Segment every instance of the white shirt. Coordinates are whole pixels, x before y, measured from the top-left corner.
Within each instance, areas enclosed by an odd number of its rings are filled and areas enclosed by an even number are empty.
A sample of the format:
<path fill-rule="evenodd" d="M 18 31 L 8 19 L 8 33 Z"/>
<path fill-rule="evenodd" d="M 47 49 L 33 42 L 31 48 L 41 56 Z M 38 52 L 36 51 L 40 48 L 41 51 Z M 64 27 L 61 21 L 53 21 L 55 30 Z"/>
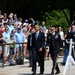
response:
<path fill-rule="evenodd" d="M 64 33 L 62 31 L 58 34 L 60 34 L 62 40 L 64 40 Z"/>

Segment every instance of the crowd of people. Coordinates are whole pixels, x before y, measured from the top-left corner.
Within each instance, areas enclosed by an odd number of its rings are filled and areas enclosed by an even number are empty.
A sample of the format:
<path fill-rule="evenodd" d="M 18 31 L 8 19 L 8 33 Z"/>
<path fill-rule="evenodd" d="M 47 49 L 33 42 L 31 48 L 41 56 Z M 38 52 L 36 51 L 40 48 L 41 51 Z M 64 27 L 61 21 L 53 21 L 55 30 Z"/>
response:
<path fill-rule="evenodd" d="M 26 59 L 27 55 L 27 42 L 28 36 L 30 33 L 30 31 L 34 23 L 34 22 L 33 18 L 29 18 L 29 21 L 26 19 L 26 21 L 25 19 L 23 23 L 22 18 L 18 18 L 17 15 L 18 14 L 10 13 L 8 16 L 7 13 L 3 13 L 1 14 L 0 12 L 0 44 L 1 44 L 5 43 L 4 44 L 10 43 L 14 43 L 10 45 L 5 45 L 4 48 L 4 62 L 7 63 L 8 63 L 9 59 L 13 59 L 11 61 L 15 64 L 16 63 L 15 59 L 16 59 L 20 56 L 18 55 L 22 55 L 23 51 L 22 46 L 22 44 L 14 44 L 17 43 L 21 43 L 25 42 L 24 46 L 23 44 L 24 48 L 24 56 Z M 1 52 L 0 58 L 2 58 L 2 46 L 0 46 L 0 54 Z M 32 22 L 29 23 L 30 20 Z M 24 60 L 27 61 L 29 60 Z"/>
<path fill-rule="evenodd" d="M 10 13 L 8 16 L 7 13 L 1 13 L 0 11 L 0 44 L 2 44 L 13 43 L 9 45 L 4 45 L 4 63 L 9 63 L 9 65 L 12 61 L 14 66 L 16 64 L 16 60 L 21 56 L 24 54 L 25 61 L 28 61 L 29 59 L 29 66 L 33 68 L 32 69 L 33 73 L 31 74 L 35 75 L 36 73 L 36 62 L 38 62 L 38 64 L 40 67 L 40 74 L 43 74 L 44 72 L 44 60 L 50 60 L 50 58 L 53 62 L 53 65 L 51 73 L 51 75 L 54 75 L 55 70 L 56 70 L 56 74 L 59 74 L 60 72 L 60 70 L 58 66 L 57 59 L 60 52 L 60 49 L 64 48 L 65 50 L 63 61 L 62 65 L 63 64 L 67 63 L 66 62 L 69 51 L 69 44 L 66 43 L 66 40 L 68 40 L 72 38 L 74 42 L 75 40 L 75 25 L 73 24 L 69 26 L 68 26 L 66 34 L 64 34 L 63 29 L 62 27 L 50 27 L 50 26 L 47 28 L 46 29 L 45 22 L 46 21 L 42 21 L 41 24 L 37 19 L 36 22 L 33 18 L 25 19 L 23 23 L 22 18 L 18 18 L 17 15 L 18 14 Z M 2 61 L 2 46 L 0 46 L 0 61 Z M 72 55 L 75 60 L 73 49 L 72 51 Z M 14 44 L 16 43 L 24 43 L 22 47 L 22 44 Z"/>
<path fill-rule="evenodd" d="M 35 32 L 35 27 L 34 26 L 35 24 L 39 24 L 39 22 L 37 19 L 35 22 L 33 18 L 29 18 L 24 20 L 21 19 L 23 18 L 19 18 L 18 19 L 17 14 L 11 13 L 9 14 L 5 13 L 1 13 L 1 10 L 0 13 L 0 44 L 4 44 L 3 43 L 5 44 L 10 43 L 14 43 L 10 45 L 5 45 L 4 48 L 4 63 L 6 63 L 7 64 L 9 60 L 9 59 L 13 59 L 11 61 L 15 64 L 16 63 L 15 58 L 16 60 L 19 56 L 20 53 L 22 56 L 22 51 L 23 53 L 22 48 L 22 44 L 13 44 L 16 43 L 20 43 L 25 42 L 24 47 L 24 56 L 26 59 L 29 55 L 29 52 L 27 48 L 27 45 L 28 37 L 31 33 L 32 31 Z M 43 20 L 41 27 L 40 25 L 41 31 L 45 32 L 46 31 L 46 27 L 45 26 L 44 27 L 45 23 Z M 2 56 L 2 46 L 0 46 L 0 61 L 3 61 L 1 60 Z M 25 61 L 29 61 L 27 60 L 25 59 Z"/>

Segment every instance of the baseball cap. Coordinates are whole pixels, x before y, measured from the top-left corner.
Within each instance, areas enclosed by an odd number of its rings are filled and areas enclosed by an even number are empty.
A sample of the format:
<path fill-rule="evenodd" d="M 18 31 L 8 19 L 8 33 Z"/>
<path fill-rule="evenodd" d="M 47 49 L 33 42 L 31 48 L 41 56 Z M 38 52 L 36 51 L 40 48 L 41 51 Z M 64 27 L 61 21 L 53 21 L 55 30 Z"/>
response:
<path fill-rule="evenodd" d="M 51 27 L 51 30 L 55 29 L 55 27 Z"/>
<path fill-rule="evenodd" d="M 25 21 L 25 23 L 28 23 L 29 22 L 27 18 Z"/>

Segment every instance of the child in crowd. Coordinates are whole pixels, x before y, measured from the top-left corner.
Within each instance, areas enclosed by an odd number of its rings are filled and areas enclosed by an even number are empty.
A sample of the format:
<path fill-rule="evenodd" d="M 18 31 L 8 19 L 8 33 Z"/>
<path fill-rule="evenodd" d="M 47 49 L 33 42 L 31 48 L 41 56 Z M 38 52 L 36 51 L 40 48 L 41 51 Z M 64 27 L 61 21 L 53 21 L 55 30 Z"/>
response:
<path fill-rule="evenodd" d="M 14 59 L 14 53 L 15 43 L 14 45 L 15 41 L 13 40 L 14 36 L 12 35 L 10 35 L 10 43 L 12 43 L 10 46 L 10 53 L 9 62 L 11 65 L 15 65 L 16 63 Z"/>

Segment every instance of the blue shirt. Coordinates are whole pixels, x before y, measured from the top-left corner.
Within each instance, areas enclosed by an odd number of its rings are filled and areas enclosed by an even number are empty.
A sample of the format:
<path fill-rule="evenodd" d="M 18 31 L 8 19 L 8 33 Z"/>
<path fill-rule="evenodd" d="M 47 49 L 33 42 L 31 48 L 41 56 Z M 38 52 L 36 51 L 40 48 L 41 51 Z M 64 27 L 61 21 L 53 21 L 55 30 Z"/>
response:
<path fill-rule="evenodd" d="M 18 20 L 16 17 L 14 20 L 13 18 L 13 23 L 17 22 Z"/>
<path fill-rule="evenodd" d="M 14 26 L 10 25 L 8 25 L 10 35 L 11 33 L 11 32 L 14 28 Z"/>
<path fill-rule="evenodd" d="M 7 43 L 11 42 L 10 41 L 10 33 L 8 32 L 4 32 L 3 35 L 4 36 Z"/>
<path fill-rule="evenodd" d="M 15 33 L 15 42 L 17 43 L 21 43 L 25 41 L 25 37 L 24 37 L 23 33 L 19 32 L 21 33 L 16 32 L 18 33 Z M 15 46 L 22 46 L 22 44 L 18 44 Z"/>

